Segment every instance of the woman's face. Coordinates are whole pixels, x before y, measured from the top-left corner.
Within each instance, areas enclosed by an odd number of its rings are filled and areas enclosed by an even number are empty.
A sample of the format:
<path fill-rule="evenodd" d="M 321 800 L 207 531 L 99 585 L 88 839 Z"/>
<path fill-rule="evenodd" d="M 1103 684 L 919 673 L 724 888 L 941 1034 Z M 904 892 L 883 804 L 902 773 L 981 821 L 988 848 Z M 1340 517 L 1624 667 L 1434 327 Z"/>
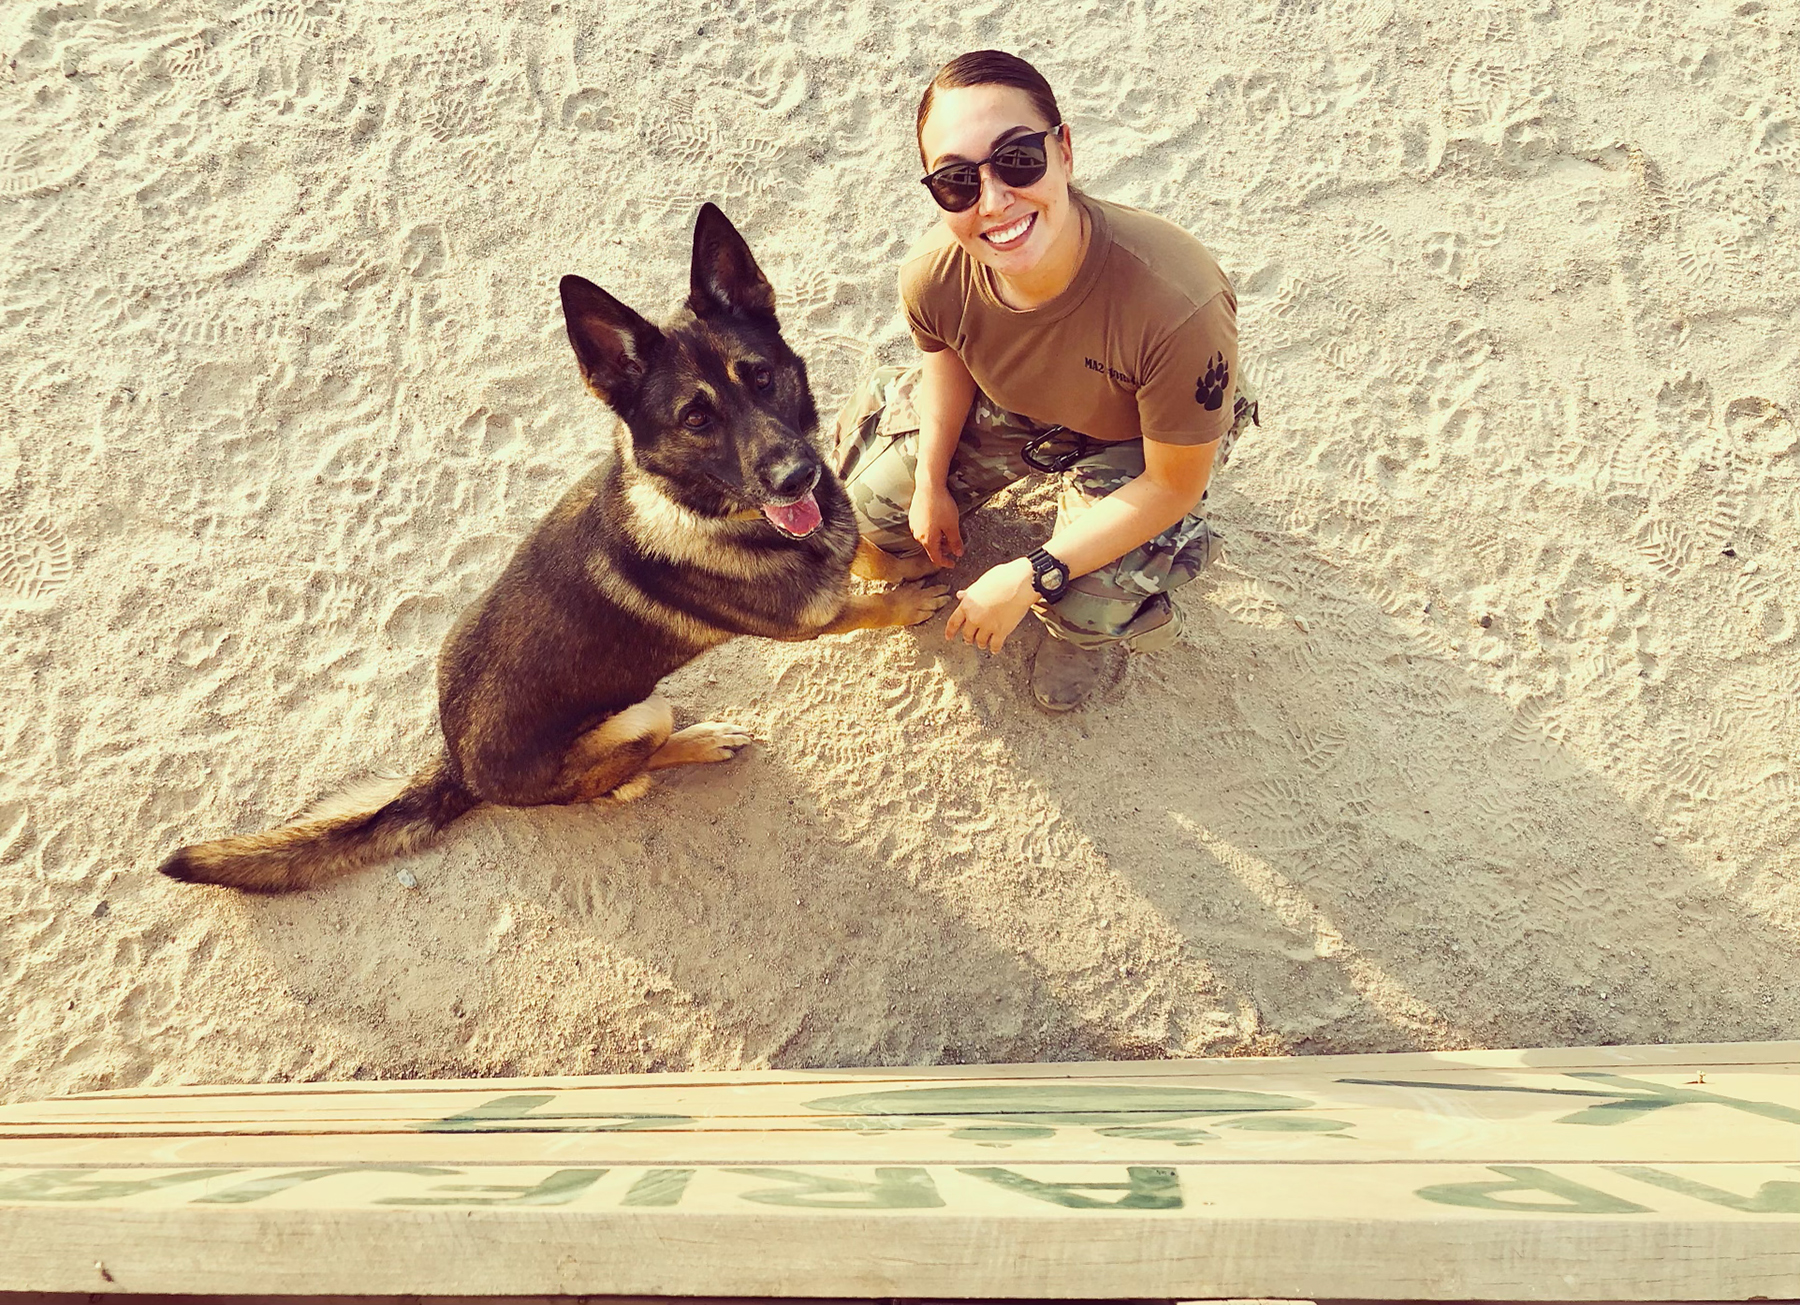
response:
<path fill-rule="evenodd" d="M 1041 180 L 1029 187 L 1014 190 L 1001 181 L 990 166 L 982 169 L 981 201 L 961 214 L 939 210 L 944 223 L 969 255 L 1009 281 L 1029 281 L 1051 250 L 1080 235 L 1069 191 L 1073 155 L 1065 138 L 1047 137 L 1049 167 Z M 1016 87 L 989 85 L 937 90 L 919 138 L 927 172 L 951 162 L 983 160 L 1008 139 L 1058 126 L 1044 121 L 1028 95 Z"/>

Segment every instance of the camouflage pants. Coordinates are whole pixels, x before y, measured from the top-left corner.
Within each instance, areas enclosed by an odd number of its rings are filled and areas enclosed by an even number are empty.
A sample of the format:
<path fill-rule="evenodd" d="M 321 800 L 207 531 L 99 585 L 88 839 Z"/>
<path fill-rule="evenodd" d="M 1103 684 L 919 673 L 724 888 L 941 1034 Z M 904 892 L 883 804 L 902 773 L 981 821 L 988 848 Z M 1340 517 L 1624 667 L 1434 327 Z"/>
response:
<path fill-rule="evenodd" d="M 1167 596 L 1204 570 L 1222 552 L 1222 540 L 1203 516 L 1204 500 L 1190 514 L 1158 536 L 1107 565 L 1074 580 L 1060 603 L 1035 607 L 1048 632 L 1084 648 L 1119 643 L 1139 652 L 1170 646 L 1180 631 L 1180 615 Z M 893 556 L 917 556 L 922 550 L 910 532 L 908 517 L 916 476 L 919 421 L 912 401 L 921 370 L 890 367 L 876 370 L 851 397 L 839 415 L 836 432 L 837 462 L 864 537 Z M 948 470 L 947 487 L 965 518 L 1003 488 L 1036 471 L 1021 458 L 1021 447 L 1047 426 L 997 407 L 978 389 Z M 1056 521 L 1058 529 L 1144 471 L 1143 445 L 1134 441 L 1103 446 L 1063 472 Z M 1216 475 L 1254 405 L 1240 395 L 1238 420 L 1223 439 L 1213 464 Z"/>

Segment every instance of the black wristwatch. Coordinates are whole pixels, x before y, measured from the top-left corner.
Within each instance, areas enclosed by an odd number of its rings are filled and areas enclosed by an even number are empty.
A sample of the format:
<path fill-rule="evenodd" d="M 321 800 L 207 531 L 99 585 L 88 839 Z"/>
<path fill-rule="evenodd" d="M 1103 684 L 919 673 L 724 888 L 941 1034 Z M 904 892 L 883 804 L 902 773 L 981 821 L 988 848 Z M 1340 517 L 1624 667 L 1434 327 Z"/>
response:
<path fill-rule="evenodd" d="M 1032 583 L 1035 590 L 1046 603 L 1054 604 L 1066 595 L 1070 579 L 1068 567 L 1041 547 L 1028 555 L 1026 560 L 1031 564 L 1033 571 Z"/>

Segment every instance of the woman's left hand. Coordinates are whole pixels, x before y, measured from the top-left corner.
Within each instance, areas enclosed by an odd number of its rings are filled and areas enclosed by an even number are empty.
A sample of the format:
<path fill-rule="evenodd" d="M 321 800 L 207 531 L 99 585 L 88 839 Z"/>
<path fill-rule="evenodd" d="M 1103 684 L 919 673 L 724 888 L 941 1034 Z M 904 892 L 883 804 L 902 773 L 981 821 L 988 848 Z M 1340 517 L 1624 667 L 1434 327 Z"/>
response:
<path fill-rule="evenodd" d="M 959 603 L 945 625 L 945 639 L 960 636 L 967 642 L 996 654 L 1039 596 L 1032 582 L 1033 573 L 1030 563 L 1024 559 L 1016 559 L 991 568 L 965 589 L 958 592 Z"/>

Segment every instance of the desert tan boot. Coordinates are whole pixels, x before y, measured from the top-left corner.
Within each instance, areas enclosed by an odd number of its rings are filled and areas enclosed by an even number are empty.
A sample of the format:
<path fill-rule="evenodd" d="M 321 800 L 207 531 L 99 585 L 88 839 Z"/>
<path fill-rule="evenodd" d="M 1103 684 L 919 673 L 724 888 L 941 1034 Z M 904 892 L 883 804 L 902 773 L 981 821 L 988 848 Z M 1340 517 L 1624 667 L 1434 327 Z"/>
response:
<path fill-rule="evenodd" d="M 1072 710 L 1085 704 L 1103 678 L 1108 659 L 1107 648 L 1083 649 L 1061 638 L 1045 635 L 1037 651 L 1031 669 L 1030 682 L 1035 701 L 1045 710 L 1058 713 Z"/>

